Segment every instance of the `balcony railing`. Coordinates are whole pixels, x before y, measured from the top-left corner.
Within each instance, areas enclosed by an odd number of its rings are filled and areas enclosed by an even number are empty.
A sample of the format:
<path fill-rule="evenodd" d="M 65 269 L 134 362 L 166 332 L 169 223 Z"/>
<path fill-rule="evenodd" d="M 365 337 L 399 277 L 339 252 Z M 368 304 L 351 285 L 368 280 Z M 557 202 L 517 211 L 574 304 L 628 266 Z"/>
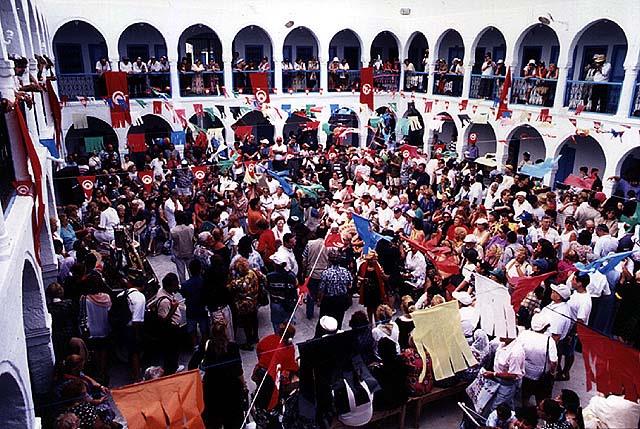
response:
<path fill-rule="evenodd" d="M 342 70 L 332 71 L 328 70 L 328 91 L 333 92 L 359 90 L 360 76 L 360 70 Z"/>
<path fill-rule="evenodd" d="M 410 91 L 422 93 L 426 93 L 428 88 L 428 72 L 405 71 L 404 86 L 404 91 Z"/>
<path fill-rule="evenodd" d="M 189 96 L 219 96 L 223 95 L 224 77 L 224 71 L 205 71 L 203 72 L 181 72 L 179 76 L 180 88 L 180 95 L 184 97 Z"/>
<path fill-rule="evenodd" d="M 498 97 L 504 78 L 503 76 L 484 76 L 477 74 L 472 74 L 471 81 L 469 99 L 484 99 L 493 100 Z"/>
<path fill-rule="evenodd" d="M 318 92 L 320 84 L 320 70 L 283 70 L 282 72 L 283 92 L 287 91 L 292 92 L 303 92 L 307 91 L 314 92 Z"/>
<path fill-rule="evenodd" d="M 400 71 L 378 71 L 374 73 L 374 86 L 377 90 L 384 91 L 394 92 L 399 90 L 400 75 Z"/>
<path fill-rule="evenodd" d="M 510 102 L 514 104 L 531 105 L 537 106 L 552 107 L 554 102 L 557 84 L 557 80 L 553 79 L 531 78 L 515 77 L 512 82 Z"/>
<path fill-rule="evenodd" d="M 243 94 L 249 94 L 253 92 L 250 76 L 253 73 L 267 73 L 268 75 L 269 92 L 273 92 L 274 84 L 274 71 L 272 70 L 265 71 L 257 70 L 233 70 L 233 89 Z"/>
<path fill-rule="evenodd" d="M 447 73 L 436 73 L 434 76 L 434 94 L 439 95 L 445 95 L 459 97 L 462 95 L 463 79 L 463 75 Z"/>
<path fill-rule="evenodd" d="M 107 95 L 104 76 L 92 73 L 84 73 L 80 74 L 60 74 L 57 79 L 60 96 L 72 101 L 76 100 L 76 97 L 89 97 L 102 98 Z M 152 88 L 160 92 L 166 93 L 170 95 L 171 91 L 170 78 L 170 72 L 150 72 L 152 73 L 132 74 L 128 74 L 127 79 L 130 98 L 155 98 Z"/>
<path fill-rule="evenodd" d="M 578 105 L 582 104 L 587 111 L 609 114 L 616 114 L 621 92 L 622 83 L 602 82 L 568 80 L 567 87 L 564 103 L 565 106 L 574 111 Z"/>
<path fill-rule="evenodd" d="M 631 109 L 630 116 L 635 117 L 640 117 L 640 82 L 639 82 L 635 84 L 633 101 Z"/>

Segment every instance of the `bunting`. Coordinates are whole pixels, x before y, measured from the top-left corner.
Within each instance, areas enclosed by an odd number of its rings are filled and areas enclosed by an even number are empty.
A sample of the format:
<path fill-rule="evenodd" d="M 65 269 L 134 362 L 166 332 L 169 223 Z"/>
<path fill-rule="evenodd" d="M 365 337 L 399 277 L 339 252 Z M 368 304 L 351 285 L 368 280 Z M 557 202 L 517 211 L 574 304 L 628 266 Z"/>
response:
<path fill-rule="evenodd" d="M 88 153 L 93 152 L 98 153 L 104 149 L 103 136 L 98 136 L 94 137 L 85 137 L 84 140 L 85 148 L 85 152 Z"/>
<path fill-rule="evenodd" d="M 86 200 L 90 200 L 92 196 L 93 191 L 96 178 L 96 176 L 77 176 L 77 180 L 81 187 L 84 193 Z"/>
<path fill-rule="evenodd" d="M 154 114 L 161 115 L 162 113 L 162 102 L 158 100 L 154 100 L 153 103 L 153 112 Z"/>
<path fill-rule="evenodd" d="M 475 273 L 476 302 L 475 307 L 478 311 L 480 315 L 480 321 L 482 329 L 490 336 L 494 336 L 500 338 L 513 338 L 517 337 L 516 326 L 515 311 L 511 305 L 509 292 L 508 288 L 488 278 Z"/>
<path fill-rule="evenodd" d="M 174 147 L 183 146 L 186 144 L 186 133 L 183 131 L 172 131 L 170 136 L 171 142 L 174 146 Z"/>
<path fill-rule="evenodd" d="M 153 172 L 150 170 L 142 170 L 137 173 L 138 177 L 142 183 L 144 189 L 146 193 L 150 193 L 152 189 L 153 181 Z"/>

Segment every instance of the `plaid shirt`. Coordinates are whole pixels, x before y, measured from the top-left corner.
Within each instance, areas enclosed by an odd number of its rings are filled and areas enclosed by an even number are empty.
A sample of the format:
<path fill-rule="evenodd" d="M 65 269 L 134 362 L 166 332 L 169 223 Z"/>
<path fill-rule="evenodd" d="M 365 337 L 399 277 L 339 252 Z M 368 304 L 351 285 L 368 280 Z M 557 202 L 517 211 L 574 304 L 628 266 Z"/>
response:
<path fill-rule="evenodd" d="M 319 292 L 323 293 L 327 296 L 335 296 L 346 295 L 350 286 L 352 283 L 352 275 L 346 268 L 336 265 L 332 265 L 322 273 L 321 280 L 319 288 Z"/>
<path fill-rule="evenodd" d="M 541 307 L 541 300 L 538 299 L 533 291 L 530 291 L 525 297 L 522 301 L 521 303 L 521 307 L 525 307 L 529 312 L 531 314 L 533 314 L 536 309 L 540 309 Z"/>

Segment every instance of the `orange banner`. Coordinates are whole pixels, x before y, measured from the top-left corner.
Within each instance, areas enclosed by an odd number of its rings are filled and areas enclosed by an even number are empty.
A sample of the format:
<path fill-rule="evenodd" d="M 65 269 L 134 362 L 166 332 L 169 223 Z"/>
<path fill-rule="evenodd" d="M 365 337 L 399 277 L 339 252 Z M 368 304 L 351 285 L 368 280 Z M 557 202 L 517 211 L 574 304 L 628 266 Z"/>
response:
<path fill-rule="evenodd" d="M 198 370 L 193 370 L 112 390 L 112 396 L 121 413 L 125 417 L 129 429 L 155 429 L 178 428 L 203 429 L 205 428 L 201 415 L 204 409 L 202 381 Z"/>

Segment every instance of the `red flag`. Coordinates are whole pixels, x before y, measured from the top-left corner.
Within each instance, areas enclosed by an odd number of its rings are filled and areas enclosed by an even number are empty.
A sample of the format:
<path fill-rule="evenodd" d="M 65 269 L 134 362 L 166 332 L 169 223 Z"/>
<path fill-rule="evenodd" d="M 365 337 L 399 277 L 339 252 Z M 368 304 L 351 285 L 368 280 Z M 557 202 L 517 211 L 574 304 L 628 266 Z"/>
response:
<path fill-rule="evenodd" d="M 144 170 L 138 172 L 138 176 L 143 185 L 145 192 L 149 193 L 151 191 L 153 183 L 153 174 L 151 170 Z"/>
<path fill-rule="evenodd" d="M 54 122 L 55 138 L 57 147 L 60 153 L 62 138 L 61 111 L 61 106 L 57 96 L 50 80 L 46 80 L 46 86 L 47 94 L 49 99 L 49 103 L 53 118 Z"/>
<path fill-rule="evenodd" d="M 538 276 L 530 277 L 520 277 L 512 278 L 510 282 L 514 285 L 514 289 L 511 295 L 511 303 L 516 313 L 519 309 L 522 301 L 528 293 L 534 290 L 542 282 L 556 274 L 556 272 L 550 272 Z"/>
<path fill-rule="evenodd" d="M 578 116 L 584 111 L 585 107 L 583 103 L 581 103 L 576 106 L 575 115 Z"/>
<path fill-rule="evenodd" d="M 547 108 L 543 108 L 545 109 L 541 109 L 537 118 L 537 121 L 542 122 L 546 122 L 548 117 L 549 117 L 549 109 Z"/>
<path fill-rule="evenodd" d="M 251 84 L 253 91 L 254 96 L 259 103 L 270 103 L 269 89 L 268 78 L 268 74 L 264 72 L 260 72 L 258 73 L 250 73 L 250 78 Z"/>
<path fill-rule="evenodd" d="M 258 356 L 258 365 L 266 370 L 269 375 L 275 383 L 274 390 L 267 406 L 267 410 L 272 410 L 278 404 L 280 380 L 280 372 L 285 371 L 292 373 L 297 372 L 299 368 L 295 358 L 295 348 L 292 344 L 288 344 L 281 342 L 281 338 L 276 334 L 272 334 L 260 340 L 256 347 L 256 352 Z"/>
<path fill-rule="evenodd" d="M 457 274 L 460 272 L 460 268 L 453 257 L 448 257 L 443 260 L 440 260 L 434 256 L 434 249 L 429 247 L 425 244 L 421 244 L 413 240 L 403 237 L 404 240 L 413 248 L 422 252 L 426 255 L 441 273 L 445 277 L 451 275 Z"/>
<path fill-rule="evenodd" d="M 194 176 L 198 183 L 198 186 L 200 186 L 205 178 L 207 171 L 207 166 L 202 165 L 204 166 L 192 166 L 191 169 L 194 175 Z"/>
<path fill-rule="evenodd" d="M 243 140 L 253 133 L 253 126 L 237 126 L 235 129 L 235 134 L 237 139 L 241 141 Z"/>
<path fill-rule="evenodd" d="M 133 153 L 146 152 L 147 148 L 145 141 L 145 134 L 130 134 L 127 136 L 129 151 Z"/>
<path fill-rule="evenodd" d="M 156 100 L 154 101 L 153 102 L 153 113 L 156 114 L 162 114 L 162 101 Z"/>
<path fill-rule="evenodd" d="M 640 352 L 617 341 L 595 332 L 582 324 L 578 324 L 577 329 L 578 336 L 582 345 L 582 351 L 586 373 L 586 386 L 588 390 L 592 390 L 592 384 L 595 383 L 598 391 L 605 394 L 612 393 L 617 395 L 624 394 L 625 398 L 635 403 L 640 396 L 640 357 Z"/>
<path fill-rule="evenodd" d="M 84 193 L 87 200 L 90 200 L 93 192 L 96 176 L 77 176 L 77 180 L 81 187 Z"/>
<path fill-rule="evenodd" d="M 505 80 L 502 86 L 499 98 L 499 104 L 496 116 L 496 120 L 502 118 L 503 112 L 508 112 L 508 96 L 509 90 L 511 86 L 511 70 L 509 66 L 506 75 Z"/>
<path fill-rule="evenodd" d="M 114 72 L 110 71 L 104 73 L 107 92 L 108 96 L 111 100 L 110 106 L 111 112 L 112 125 L 117 128 L 124 127 L 124 122 L 131 124 L 131 119 L 129 107 L 129 98 L 127 78 L 127 73 L 123 72 Z"/>
<path fill-rule="evenodd" d="M 208 140 L 207 136 L 205 132 L 200 131 L 197 135 L 195 141 L 195 146 L 204 149 L 206 149 L 208 145 Z"/>
<path fill-rule="evenodd" d="M 320 122 L 316 121 L 311 121 L 300 125 L 304 127 L 303 131 L 313 131 L 318 129 L 320 124 Z"/>
<path fill-rule="evenodd" d="M 184 109 L 174 109 L 174 121 L 179 120 L 182 126 L 185 127 L 189 124 L 188 123 L 186 117 L 186 110 Z"/>
<path fill-rule="evenodd" d="M 374 110 L 374 101 L 373 68 L 369 67 L 365 68 L 361 68 L 360 73 L 360 78 L 361 82 L 360 89 L 360 103 L 368 105 L 369 109 Z"/>
<path fill-rule="evenodd" d="M 404 144 L 398 148 L 398 152 L 402 154 L 403 158 L 415 158 L 418 156 L 417 149 L 415 146 L 407 145 L 409 144 Z"/>
<path fill-rule="evenodd" d="M 203 105 L 199 103 L 195 103 L 193 104 L 194 112 L 196 115 L 196 116 L 200 117 L 204 116 L 204 114 Z"/>
<path fill-rule="evenodd" d="M 433 101 L 425 101 L 424 113 L 430 113 L 432 110 L 433 105 Z"/>
<path fill-rule="evenodd" d="M 575 127 L 577 126 L 577 120 L 574 118 L 569 118 L 570 123 Z"/>
<path fill-rule="evenodd" d="M 251 178 L 256 178 L 255 171 L 255 166 L 257 162 L 258 161 L 246 161 L 244 162 L 247 173 Z"/>
<path fill-rule="evenodd" d="M 468 101 L 469 100 L 461 100 L 458 106 L 459 111 L 465 111 L 467 109 Z"/>
<path fill-rule="evenodd" d="M 15 189 L 18 196 L 32 196 L 33 194 L 32 190 L 33 186 L 33 182 L 30 180 L 21 180 L 19 181 L 13 181 L 13 185 Z"/>
<path fill-rule="evenodd" d="M 468 139 L 469 141 L 469 143 L 476 143 L 477 141 L 477 133 L 473 132 L 471 132 Z"/>
<path fill-rule="evenodd" d="M 581 178 L 575 175 L 571 174 L 565 180 L 563 184 L 583 189 L 591 190 L 595 179 L 589 178 Z"/>

